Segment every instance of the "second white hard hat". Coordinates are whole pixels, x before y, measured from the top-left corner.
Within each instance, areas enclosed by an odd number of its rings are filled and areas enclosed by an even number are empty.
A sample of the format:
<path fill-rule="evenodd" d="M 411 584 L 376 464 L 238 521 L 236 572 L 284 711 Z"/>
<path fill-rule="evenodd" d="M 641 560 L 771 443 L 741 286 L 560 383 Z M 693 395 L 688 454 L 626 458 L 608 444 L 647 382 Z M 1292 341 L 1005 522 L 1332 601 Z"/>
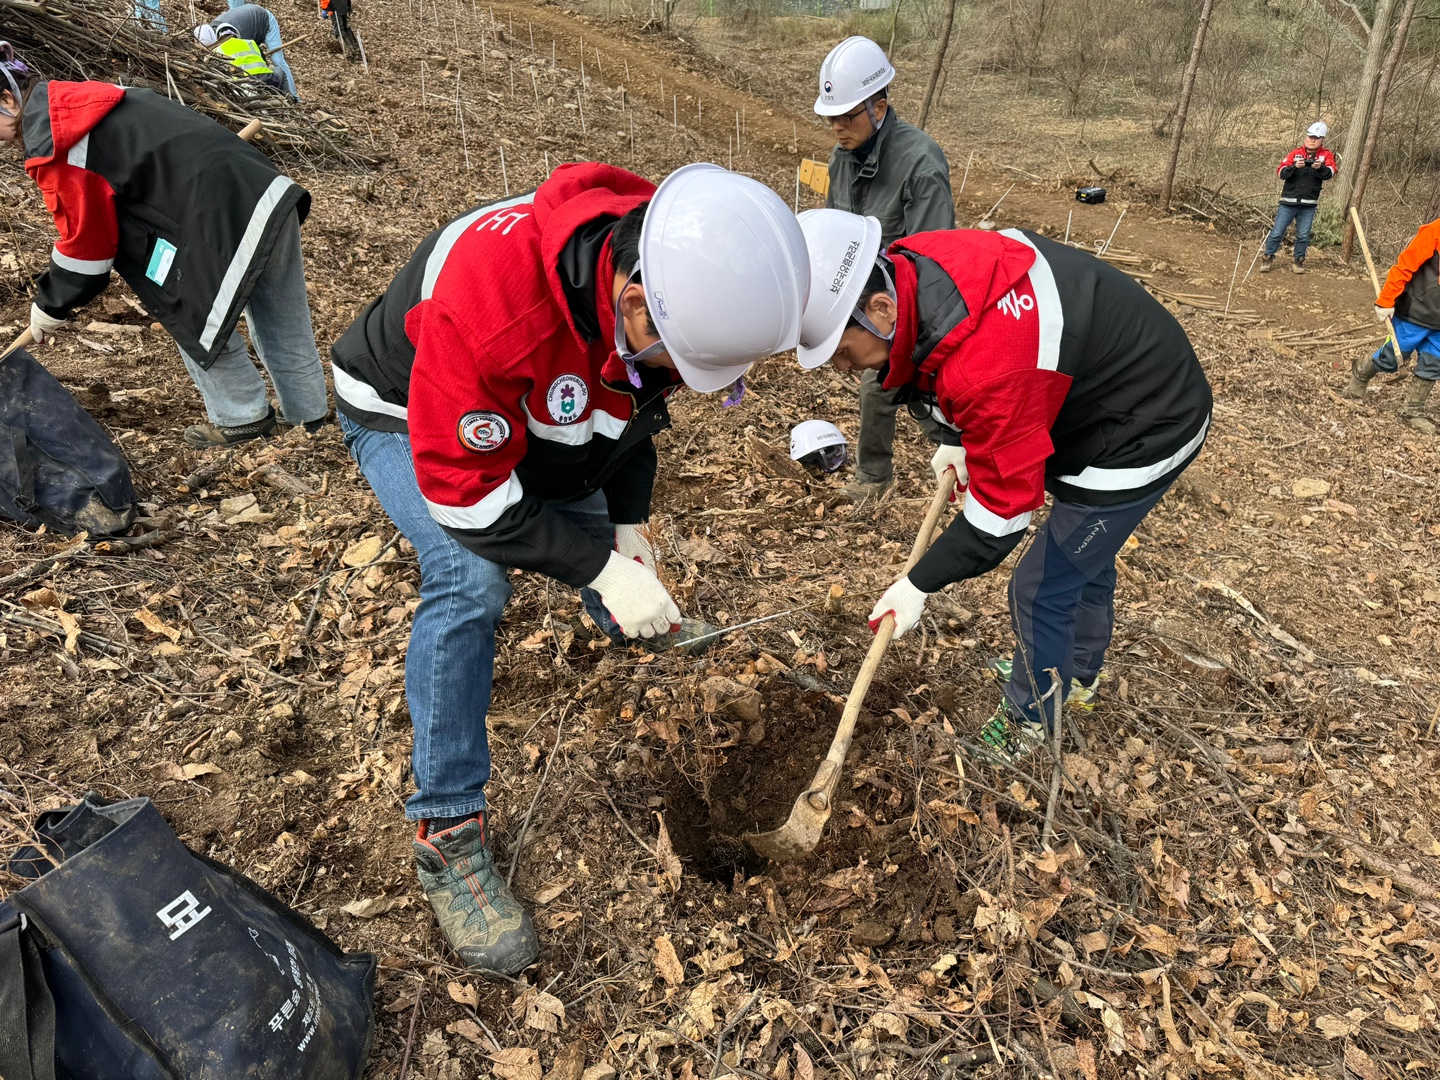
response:
<path fill-rule="evenodd" d="M 193 33 L 198 42 L 206 48 L 210 48 L 216 45 L 218 40 L 218 35 L 216 29 L 211 25 L 207 23 L 203 23 L 194 28 Z"/>
<path fill-rule="evenodd" d="M 888 85 L 895 77 L 895 70 L 879 45 L 864 36 L 851 36 L 833 48 L 822 63 L 819 75 L 819 92 L 813 111 L 824 117 L 845 114 Z"/>
<path fill-rule="evenodd" d="M 847 444 L 844 436 L 834 424 L 827 421 L 812 419 L 800 423 L 792 429 L 790 441 L 790 455 L 793 460 L 808 464 L 813 464 L 827 472 L 833 472 L 845 463 L 847 455 Z"/>
<path fill-rule="evenodd" d="M 658 188 L 645 215 L 640 244 L 640 268 L 651 319 L 686 385 L 707 394 L 735 383 L 755 360 L 796 347 L 809 288 L 810 272 L 805 239 L 793 212 L 775 192 L 757 181 L 710 164 L 687 165 L 666 178 Z"/>
<path fill-rule="evenodd" d="M 1328 127 L 1326 123 L 1322 121 L 1318 121 L 1310 125 L 1307 131 L 1307 135 L 1322 138 L 1328 137 Z"/>
<path fill-rule="evenodd" d="M 801 213 L 798 218 L 810 257 L 810 289 L 802 322 L 797 356 L 802 367 L 816 369 L 832 357 L 855 309 L 880 249 L 882 234 L 879 220 L 834 209 L 816 209 Z"/>

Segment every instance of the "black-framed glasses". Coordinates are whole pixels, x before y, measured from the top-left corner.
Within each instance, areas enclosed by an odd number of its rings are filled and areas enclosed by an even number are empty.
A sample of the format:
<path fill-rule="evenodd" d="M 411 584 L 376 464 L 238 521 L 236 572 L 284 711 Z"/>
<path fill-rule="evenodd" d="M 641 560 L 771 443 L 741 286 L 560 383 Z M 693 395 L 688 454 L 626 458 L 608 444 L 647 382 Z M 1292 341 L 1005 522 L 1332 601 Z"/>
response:
<path fill-rule="evenodd" d="M 841 126 L 848 127 L 858 117 L 868 111 L 869 103 L 862 103 L 862 104 L 851 112 L 828 117 L 829 122 L 833 125 L 837 124 Z"/>

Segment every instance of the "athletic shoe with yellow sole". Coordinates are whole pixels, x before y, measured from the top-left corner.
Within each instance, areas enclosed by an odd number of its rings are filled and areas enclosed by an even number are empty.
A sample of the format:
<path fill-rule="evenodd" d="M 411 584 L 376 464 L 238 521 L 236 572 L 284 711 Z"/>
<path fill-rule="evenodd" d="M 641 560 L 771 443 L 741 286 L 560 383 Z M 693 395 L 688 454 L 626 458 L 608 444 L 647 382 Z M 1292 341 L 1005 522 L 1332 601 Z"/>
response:
<path fill-rule="evenodd" d="M 1072 678 L 1065 702 L 1066 708 L 1076 708 L 1088 711 L 1093 709 L 1098 703 L 1098 694 L 1100 683 L 1105 677 L 1103 673 L 1098 675 L 1088 684 L 1082 682 L 1077 678 Z M 1006 658 L 992 658 L 986 662 L 985 669 L 995 673 L 1000 682 L 1008 682 L 1013 668 L 1013 660 Z"/>
<path fill-rule="evenodd" d="M 1002 699 L 995 711 L 982 727 L 979 736 L 983 756 L 998 764 L 1013 765 L 1027 757 L 1047 741 L 1047 732 L 1043 725 L 1028 719 L 1015 717 L 1007 700 Z"/>

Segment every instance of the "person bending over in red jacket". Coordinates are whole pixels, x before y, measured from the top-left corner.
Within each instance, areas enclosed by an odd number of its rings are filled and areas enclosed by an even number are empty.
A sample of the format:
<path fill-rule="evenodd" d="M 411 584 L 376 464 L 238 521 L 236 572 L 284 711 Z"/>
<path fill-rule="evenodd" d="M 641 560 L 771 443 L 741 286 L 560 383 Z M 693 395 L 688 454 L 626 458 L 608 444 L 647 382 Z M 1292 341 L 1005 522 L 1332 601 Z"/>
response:
<path fill-rule="evenodd" d="M 591 615 L 607 633 L 670 642 L 684 630 L 679 609 L 656 574 L 656 554 L 647 525 L 658 458 L 652 436 L 670 425 L 666 399 L 683 384 L 705 394 L 736 383 L 754 360 L 796 345 L 810 270 L 798 222 L 778 195 L 757 182 L 711 165 L 687 165 L 659 186 L 610 164 L 584 163 L 561 166 L 534 192 L 473 209 L 427 236 L 382 296 L 368 306 L 331 350 L 340 426 L 352 455 L 388 515 L 418 550 L 422 587 L 406 656 L 406 692 L 414 730 L 413 783 L 405 814 L 419 823 L 414 850 L 420 879 L 446 937 L 469 967 L 511 974 L 535 962 L 539 949 L 531 921 L 494 868 L 485 793 L 492 767 L 486 735 L 498 625 L 511 592 L 510 569 L 537 572 L 579 589 Z"/>
<path fill-rule="evenodd" d="M 236 327 L 243 312 L 258 356 L 272 378 L 284 421 L 315 430 L 329 413 L 324 374 L 315 344 L 305 286 L 299 227 L 310 209 L 310 194 L 275 169 L 264 155 L 220 125 L 149 90 L 121 88 L 109 83 L 44 81 L 4 41 L 0 44 L 0 143 L 24 142 L 26 172 L 38 183 L 59 233 L 31 309 L 31 330 L 37 343 L 49 341 L 75 310 L 90 302 L 108 286 L 112 268 L 130 285 L 150 315 L 171 334 L 204 401 L 210 423 L 188 426 L 183 441 L 197 449 L 273 435 L 278 420 Z"/>
<path fill-rule="evenodd" d="M 1178 322 L 1133 279 L 1087 253 L 1022 230 L 926 232 L 895 242 L 881 255 L 878 221 L 828 209 L 800 215 L 812 261 L 811 288 L 798 354 L 802 366 L 880 372 L 883 387 L 906 390 L 912 407 L 941 421 L 945 435 L 931 462 L 938 480 L 952 468 L 964 493 L 963 510 L 911 571 L 885 591 L 869 617 L 873 631 L 887 612 L 895 615 L 897 637 L 920 621 L 929 594 L 996 568 L 1023 539 L 1050 491 L 1055 503 L 1011 576 L 1010 599 L 1016 646 L 1012 659 L 991 664 L 1008 678 L 1002 700 L 979 735 L 987 755 L 1011 763 L 1048 738 L 1059 698 L 1090 704 L 1112 633 L 1116 553 L 1202 447 L 1211 422 L 1211 391 L 1191 344 Z"/>

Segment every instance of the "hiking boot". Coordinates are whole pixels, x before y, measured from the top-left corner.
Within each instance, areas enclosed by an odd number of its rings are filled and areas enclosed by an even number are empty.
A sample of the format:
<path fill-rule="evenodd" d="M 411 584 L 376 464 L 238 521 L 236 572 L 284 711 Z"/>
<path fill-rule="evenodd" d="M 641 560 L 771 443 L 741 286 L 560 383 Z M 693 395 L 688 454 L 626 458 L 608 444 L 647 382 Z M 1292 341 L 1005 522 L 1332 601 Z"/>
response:
<path fill-rule="evenodd" d="M 1377 370 L 1371 358 L 1367 357 L 1353 363 L 1349 382 L 1340 392 L 1342 397 L 1354 400 L 1363 400 L 1366 395 L 1368 383 L 1376 376 Z"/>
<path fill-rule="evenodd" d="M 893 478 L 888 480 L 875 482 L 863 481 L 857 478 L 844 485 L 842 492 L 853 501 L 860 503 L 870 500 L 879 500 L 893 484 Z"/>
<path fill-rule="evenodd" d="M 260 438 L 269 438 L 277 435 L 278 427 L 276 414 L 272 407 L 262 419 L 234 427 L 220 427 L 206 423 L 190 425 L 183 432 L 183 440 L 187 446 L 197 449 L 206 449 L 233 445 Z"/>
<path fill-rule="evenodd" d="M 1418 376 L 1412 376 L 1407 386 L 1404 400 L 1396 415 L 1407 425 L 1427 435 L 1437 435 L 1437 426 L 1427 413 L 1426 404 L 1435 384 L 1433 380 L 1424 379 Z"/>
<path fill-rule="evenodd" d="M 1003 698 L 995 711 L 982 727 L 979 736 L 983 756 L 998 764 L 1015 765 L 1047 742 L 1048 734 L 1043 724 L 1024 718 L 1016 718 L 1008 701 Z"/>
<path fill-rule="evenodd" d="M 1262 274 L 1272 272 L 1275 268 L 1275 256 L 1271 255 L 1264 255 L 1261 259 L 1259 270 Z"/>
<path fill-rule="evenodd" d="M 1293 273 L 1298 275 L 1306 273 L 1304 265 L 1304 258 L 1298 258 L 1294 260 L 1292 268 Z"/>
<path fill-rule="evenodd" d="M 481 973 L 490 971 L 512 976 L 538 959 L 538 943 L 530 918 L 496 870 L 487 840 L 484 813 L 478 815 L 430 836 L 427 822 L 421 821 L 413 845 L 418 876 L 446 939 L 468 968 Z"/>

